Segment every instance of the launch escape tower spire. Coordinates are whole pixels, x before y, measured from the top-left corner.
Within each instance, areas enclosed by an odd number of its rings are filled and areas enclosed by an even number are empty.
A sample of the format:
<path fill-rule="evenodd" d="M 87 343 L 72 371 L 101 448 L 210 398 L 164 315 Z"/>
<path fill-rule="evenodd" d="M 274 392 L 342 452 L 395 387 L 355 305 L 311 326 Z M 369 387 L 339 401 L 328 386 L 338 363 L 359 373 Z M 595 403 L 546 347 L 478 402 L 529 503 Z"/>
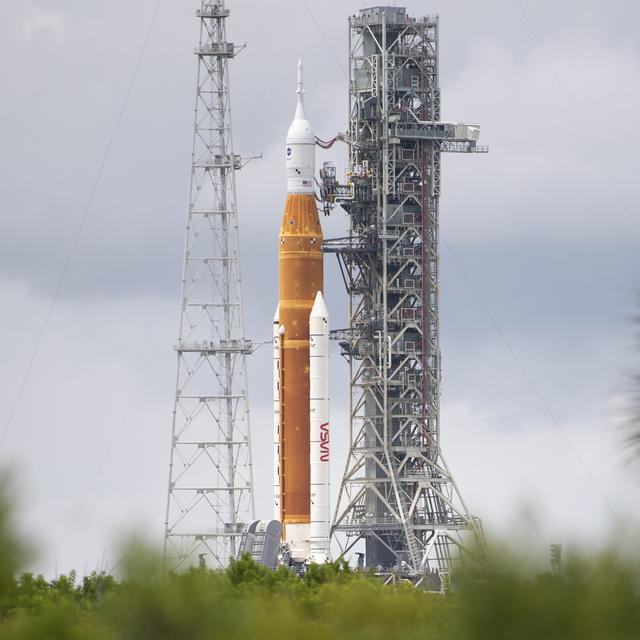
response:
<path fill-rule="evenodd" d="M 200 41 L 196 50 L 198 70 L 189 207 L 185 241 L 179 338 L 176 348 L 178 360 L 164 546 L 165 561 L 172 568 L 184 568 L 196 563 L 214 568 L 224 567 L 237 552 L 244 525 L 254 518 L 253 486 L 246 370 L 246 357 L 253 347 L 244 332 L 238 241 L 235 171 L 242 167 L 242 159 L 233 152 L 229 87 L 228 62 L 240 50 L 227 40 L 225 22 L 230 13 L 223 0 L 202 0 L 197 16 L 200 22 Z"/>
<path fill-rule="evenodd" d="M 350 215 L 349 237 L 325 241 L 324 251 L 337 254 L 349 295 L 350 326 L 346 331 L 333 332 L 350 364 L 350 448 L 331 531 L 345 553 L 364 540 L 366 566 L 383 575 L 402 574 L 435 590 L 445 589 L 451 568 L 457 559 L 476 552 L 484 543 L 480 522 L 469 511 L 442 454 L 440 443 L 440 395 L 441 367 L 439 312 L 439 208 L 441 152 L 486 152 L 477 143 L 479 126 L 440 122 L 440 94 L 438 74 L 438 17 L 411 18 L 402 7 L 365 8 L 349 20 L 349 185 L 337 185 L 333 166 L 323 167 L 321 195 L 330 205 L 338 200 Z"/>

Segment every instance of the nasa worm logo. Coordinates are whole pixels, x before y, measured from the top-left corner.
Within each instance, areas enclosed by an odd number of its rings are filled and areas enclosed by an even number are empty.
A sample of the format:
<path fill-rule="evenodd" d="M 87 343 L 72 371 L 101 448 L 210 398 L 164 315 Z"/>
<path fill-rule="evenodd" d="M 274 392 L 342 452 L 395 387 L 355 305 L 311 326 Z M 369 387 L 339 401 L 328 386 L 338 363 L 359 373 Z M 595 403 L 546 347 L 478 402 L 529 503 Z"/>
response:
<path fill-rule="evenodd" d="M 320 425 L 320 452 L 321 450 L 320 461 L 323 462 L 329 462 L 329 422 Z"/>

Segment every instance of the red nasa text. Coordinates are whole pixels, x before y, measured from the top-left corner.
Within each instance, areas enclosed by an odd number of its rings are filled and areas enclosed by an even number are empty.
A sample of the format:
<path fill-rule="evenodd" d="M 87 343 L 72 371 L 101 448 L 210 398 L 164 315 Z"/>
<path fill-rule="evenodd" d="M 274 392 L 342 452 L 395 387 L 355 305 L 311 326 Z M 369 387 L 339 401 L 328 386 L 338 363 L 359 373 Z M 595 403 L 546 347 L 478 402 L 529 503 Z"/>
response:
<path fill-rule="evenodd" d="M 320 452 L 321 450 L 320 461 L 323 462 L 329 462 L 329 422 L 320 425 Z"/>

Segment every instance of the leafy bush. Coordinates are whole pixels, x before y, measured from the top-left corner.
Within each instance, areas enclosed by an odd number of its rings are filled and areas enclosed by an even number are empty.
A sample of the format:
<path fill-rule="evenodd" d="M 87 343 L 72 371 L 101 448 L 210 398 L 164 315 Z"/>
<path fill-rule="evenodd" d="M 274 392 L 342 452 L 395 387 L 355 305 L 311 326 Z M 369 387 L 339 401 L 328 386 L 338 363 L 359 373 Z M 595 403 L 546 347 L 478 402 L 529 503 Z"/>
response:
<path fill-rule="evenodd" d="M 339 562 L 311 568 L 301 579 L 283 567 L 273 573 L 244 556 L 223 572 L 195 569 L 183 574 L 163 575 L 157 557 L 139 545 L 132 545 L 123 562 L 123 576 L 120 580 L 99 571 L 79 579 L 74 572 L 52 580 L 26 573 L 14 578 L 24 553 L 17 534 L 10 525 L 9 508 L 0 501 L 0 639 L 5 640 L 23 639 L 144 640 L 223 638 L 227 640 L 243 639 L 368 640 L 423 639 L 480 640 L 631 639 L 640 638 L 640 571 L 611 554 L 568 560 L 563 577 L 545 574 L 526 578 L 508 567 L 483 576 L 471 575 L 458 578 L 456 592 L 445 596 L 429 593 L 405 584 L 388 586 Z"/>

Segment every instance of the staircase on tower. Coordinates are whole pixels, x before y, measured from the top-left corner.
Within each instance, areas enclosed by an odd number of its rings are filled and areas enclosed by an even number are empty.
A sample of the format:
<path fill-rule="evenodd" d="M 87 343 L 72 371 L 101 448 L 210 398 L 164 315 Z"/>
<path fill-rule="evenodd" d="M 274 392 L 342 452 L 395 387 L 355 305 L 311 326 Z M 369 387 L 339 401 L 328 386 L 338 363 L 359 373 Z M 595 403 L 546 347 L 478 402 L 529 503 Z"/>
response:
<path fill-rule="evenodd" d="M 348 236 L 325 241 L 324 250 L 337 255 L 349 296 L 349 328 L 332 333 L 349 362 L 350 392 L 349 450 L 331 532 L 343 554 L 364 549 L 366 568 L 389 580 L 404 578 L 438 591 L 447 589 L 459 563 L 481 559 L 485 541 L 479 519 L 471 514 L 443 456 L 440 433 L 440 397 L 441 393 L 439 207 L 442 152 L 475 153 L 488 150 L 477 144 L 479 125 L 440 121 L 438 16 L 413 18 L 401 7 L 376 7 L 361 10 L 349 19 L 349 126 L 346 138 L 349 146 L 348 185 L 338 185 L 332 165 L 323 167 L 321 194 L 330 207 L 337 200 L 349 215 Z"/>

